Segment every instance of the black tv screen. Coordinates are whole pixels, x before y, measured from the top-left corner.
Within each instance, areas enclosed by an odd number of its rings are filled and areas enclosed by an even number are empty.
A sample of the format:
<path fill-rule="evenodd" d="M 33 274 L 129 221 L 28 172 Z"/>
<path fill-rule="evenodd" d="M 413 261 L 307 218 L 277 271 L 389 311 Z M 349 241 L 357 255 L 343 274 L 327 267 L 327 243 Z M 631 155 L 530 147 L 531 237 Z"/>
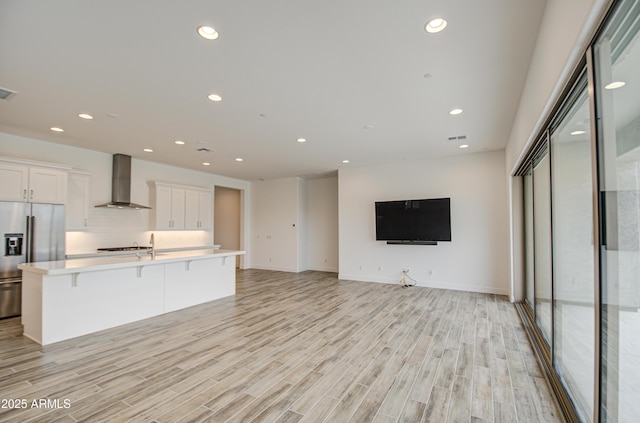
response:
<path fill-rule="evenodd" d="M 376 221 L 376 240 L 413 242 L 426 241 L 451 241 L 450 198 L 439 198 L 435 199 L 429 199 L 375 202 Z"/>

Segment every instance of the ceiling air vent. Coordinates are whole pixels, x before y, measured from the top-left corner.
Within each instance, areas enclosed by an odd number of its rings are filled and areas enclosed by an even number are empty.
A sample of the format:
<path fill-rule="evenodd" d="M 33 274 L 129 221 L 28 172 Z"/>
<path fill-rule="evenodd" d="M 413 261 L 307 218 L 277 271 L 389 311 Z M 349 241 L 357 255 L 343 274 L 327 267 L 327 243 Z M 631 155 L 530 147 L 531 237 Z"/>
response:
<path fill-rule="evenodd" d="M 451 136 L 447 138 L 447 141 L 454 142 L 463 141 L 467 139 L 467 136 L 465 135 L 461 135 L 459 136 Z"/>
<path fill-rule="evenodd" d="M 203 148 L 198 148 L 197 151 L 200 152 L 204 152 L 208 153 L 214 151 L 210 149 L 205 147 L 201 147 Z"/>
<path fill-rule="evenodd" d="M 8 100 L 16 94 L 17 94 L 17 92 L 4 88 L 0 87 L 0 100 Z"/>

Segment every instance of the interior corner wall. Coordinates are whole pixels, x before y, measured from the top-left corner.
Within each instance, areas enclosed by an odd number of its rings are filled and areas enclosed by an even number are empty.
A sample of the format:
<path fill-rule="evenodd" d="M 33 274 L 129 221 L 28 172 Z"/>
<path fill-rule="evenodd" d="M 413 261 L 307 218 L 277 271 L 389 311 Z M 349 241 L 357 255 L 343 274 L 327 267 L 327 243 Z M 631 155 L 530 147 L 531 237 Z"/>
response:
<path fill-rule="evenodd" d="M 505 173 L 505 155 L 503 150 L 490 152 L 418 161 L 404 161 L 400 163 L 366 167 L 346 167 L 339 170 L 339 279 L 390 283 L 399 283 L 403 268 L 410 269 L 409 275 L 421 286 L 509 295 L 508 203 Z M 374 201 L 432 198 L 451 197 L 452 242 L 441 242 L 436 246 L 404 245 L 388 245 L 384 242 L 375 240 Z"/>
<path fill-rule="evenodd" d="M 338 177 L 310 179 L 296 177 L 265 181 L 252 182 L 251 221 L 251 268 L 297 272 L 312 270 L 334 272 L 338 272 Z"/>

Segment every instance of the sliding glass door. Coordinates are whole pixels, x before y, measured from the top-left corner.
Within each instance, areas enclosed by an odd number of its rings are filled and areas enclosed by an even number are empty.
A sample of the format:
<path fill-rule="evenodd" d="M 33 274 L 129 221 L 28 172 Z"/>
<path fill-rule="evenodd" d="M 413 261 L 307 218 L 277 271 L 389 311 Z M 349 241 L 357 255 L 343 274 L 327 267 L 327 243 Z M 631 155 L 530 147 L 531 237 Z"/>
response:
<path fill-rule="evenodd" d="M 518 308 L 565 416 L 585 422 L 640 422 L 640 0 L 618 0 L 541 130 L 539 139 L 531 148 L 517 172 L 523 182 L 524 300 Z"/>
<path fill-rule="evenodd" d="M 602 322 L 601 417 L 603 421 L 631 422 L 640 421 L 640 1 L 626 1 L 619 4 L 613 18 L 598 37 L 594 46 L 595 82 L 597 105 L 600 168 L 599 177 L 602 217 L 600 256 L 601 260 Z"/>
<path fill-rule="evenodd" d="M 535 282 L 534 286 L 535 300 L 535 313 L 536 321 L 546 342 L 550 346 L 552 333 L 552 317 L 551 296 L 552 292 L 551 269 L 551 207 L 550 178 L 550 162 L 546 147 L 543 153 L 536 157 L 533 164 L 533 200 L 534 232 L 534 268 Z"/>
<path fill-rule="evenodd" d="M 532 167 L 528 167 L 523 177 L 524 207 L 524 231 L 525 253 L 525 300 L 531 312 L 535 306 L 535 285 L 534 262 L 534 220 L 533 197 L 533 184 Z"/>
<path fill-rule="evenodd" d="M 586 72 L 581 75 L 551 126 L 550 149 L 551 164 L 553 271 L 553 335 L 553 366 L 569 394 L 582 421 L 592 421 L 594 392 L 595 316 L 594 221 L 593 202 L 595 193 L 593 187 L 593 162 Z"/>

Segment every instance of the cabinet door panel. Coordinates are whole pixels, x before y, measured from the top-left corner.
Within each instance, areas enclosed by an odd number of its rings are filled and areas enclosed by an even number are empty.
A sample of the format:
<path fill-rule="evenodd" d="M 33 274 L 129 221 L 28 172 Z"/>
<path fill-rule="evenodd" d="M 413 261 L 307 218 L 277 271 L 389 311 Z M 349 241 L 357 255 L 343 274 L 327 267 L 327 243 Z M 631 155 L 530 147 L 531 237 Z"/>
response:
<path fill-rule="evenodd" d="M 89 175 L 79 174 L 70 174 L 68 180 L 68 196 L 65 213 L 66 219 L 67 230 L 88 230 L 89 199 L 89 183 L 90 179 Z"/>
<path fill-rule="evenodd" d="M 155 215 L 155 228 L 159 230 L 167 229 L 171 229 L 172 213 L 172 191 L 171 187 L 157 186 L 156 188 L 156 200 L 154 209 Z"/>
<path fill-rule="evenodd" d="M 172 229 L 185 229 L 185 189 L 179 188 L 173 188 L 172 191 L 171 205 L 172 223 Z"/>
<path fill-rule="evenodd" d="M 213 224 L 212 220 L 213 220 L 212 212 L 213 210 L 213 202 L 212 193 L 209 191 L 199 191 L 198 213 L 200 225 L 200 229 L 211 229 Z"/>
<path fill-rule="evenodd" d="M 29 172 L 28 167 L 9 164 L 0 164 L 0 181 L 3 181 L 0 185 L 0 200 L 5 201 L 17 201 L 24 202 L 28 201 L 28 178 Z"/>
<path fill-rule="evenodd" d="M 29 168 L 29 201 L 39 203 L 64 204 L 66 200 L 66 173 L 56 170 L 40 168 Z"/>
<path fill-rule="evenodd" d="M 192 230 L 196 230 L 200 228 L 199 221 L 199 192 L 195 190 L 186 190 L 185 196 L 185 229 Z"/>

